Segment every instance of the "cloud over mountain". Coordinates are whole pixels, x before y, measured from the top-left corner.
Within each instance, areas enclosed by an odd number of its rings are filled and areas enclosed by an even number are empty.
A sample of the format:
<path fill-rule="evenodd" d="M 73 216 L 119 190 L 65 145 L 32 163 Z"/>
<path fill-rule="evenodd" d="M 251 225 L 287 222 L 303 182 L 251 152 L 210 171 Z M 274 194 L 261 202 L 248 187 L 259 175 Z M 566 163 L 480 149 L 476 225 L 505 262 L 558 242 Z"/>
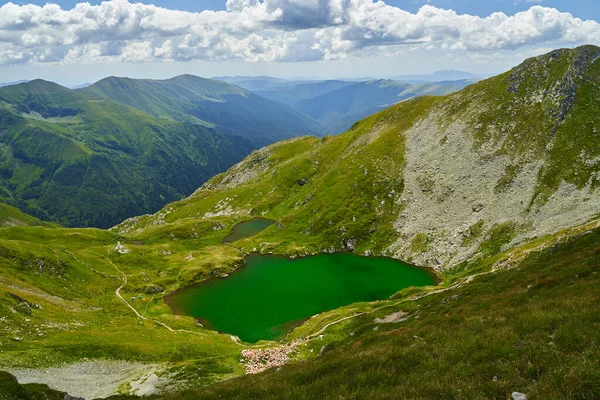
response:
<path fill-rule="evenodd" d="M 463 14 L 426 5 L 414 14 L 373 0 L 227 0 L 227 11 L 185 12 L 121 0 L 111 0 L 95 6 L 83 2 L 67 11 L 54 3 L 46 6 L 6 4 L 0 8 L 0 64 L 16 64 L 28 62 L 102 62 L 164 60 L 168 61 L 240 59 L 246 61 L 305 61 L 344 58 L 363 51 L 384 51 L 390 45 L 417 45 L 452 50 L 466 50 L 470 51 L 515 49 L 527 45 L 557 42 L 566 44 L 583 42 L 600 44 L 600 23 L 591 20 L 584 21 L 552 8 L 536 5 L 512 16 L 497 12 L 485 18 Z"/>

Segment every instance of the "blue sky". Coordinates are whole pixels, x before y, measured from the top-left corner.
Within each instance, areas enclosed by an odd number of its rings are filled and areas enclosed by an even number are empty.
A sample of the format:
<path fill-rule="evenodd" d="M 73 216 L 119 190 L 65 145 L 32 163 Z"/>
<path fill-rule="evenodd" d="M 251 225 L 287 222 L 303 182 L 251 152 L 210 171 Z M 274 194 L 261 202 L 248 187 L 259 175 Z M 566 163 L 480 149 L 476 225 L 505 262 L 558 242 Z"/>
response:
<path fill-rule="evenodd" d="M 585 43 L 600 44 L 600 1 L 591 0 L 389 0 L 384 3 L 367 0 L 230 0 L 226 5 L 226 0 L 145 0 L 138 5 L 132 0 L 88 1 L 91 5 L 79 5 L 73 0 L 57 0 L 54 6 L 38 7 L 47 4 L 42 0 L 0 2 L 0 75 L 4 81 L 41 77 L 67 84 L 75 84 L 99 79 L 107 75 L 165 78 L 181 73 L 192 73 L 205 76 L 220 75 L 272 75 L 284 77 L 388 77 L 405 74 L 428 73 L 442 69 L 458 69 L 487 74 L 501 72 L 530 57 L 561 47 L 574 47 Z M 506 15 L 485 18 L 496 12 L 502 12 Z M 215 15 L 204 10 L 220 11 Z M 149 8 L 148 3 L 160 8 Z"/>

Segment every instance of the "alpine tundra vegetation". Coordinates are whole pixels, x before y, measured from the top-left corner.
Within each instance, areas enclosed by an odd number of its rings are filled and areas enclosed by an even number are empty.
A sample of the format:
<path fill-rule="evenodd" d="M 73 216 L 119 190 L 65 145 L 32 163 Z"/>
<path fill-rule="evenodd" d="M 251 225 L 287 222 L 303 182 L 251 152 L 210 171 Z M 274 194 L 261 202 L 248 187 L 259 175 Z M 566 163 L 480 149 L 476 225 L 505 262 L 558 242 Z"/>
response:
<path fill-rule="evenodd" d="M 592 399 L 600 396 L 600 291 L 600 219 L 600 48 L 591 45 L 554 51 L 528 60 L 510 71 L 445 96 L 425 96 L 403 101 L 354 124 L 347 132 L 336 136 L 291 138 L 258 149 L 227 171 L 211 178 L 189 197 L 170 203 L 156 213 L 130 218 L 109 229 L 67 228 L 42 222 L 6 205 L 0 212 L 0 360 L 2 399 L 69 398 L 64 395 L 128 399 L 146 395 L 159 399 L 470 398 Z M 191 316 L 174 312 L 165 301 L 169 295 L 209 279 L 223 279 L 245 265 L 245 258 L 252 252 L 294 258 L 341 252 L 390 257 L 436 271 L 440 284 L 406 288 L 385 299 L 348 304 L 288 325 L 284 338 L 246 343 L 226 332 L 213 331 Z M 68 136 L 68 124 L 81 124 L 89 113 L 104 112 L 115 104 L 108 100 L 91 100 L 85 92 L 64 92 L 75 99 L 69 115 L 46 109 L 10 110 L 9 99 L 23 92 L 1 91 L 6 117 L 17 121 L 0 136 L 18 138 L 25 129 L 35 132 L 39 124 L 62 137 Z M 166 129 L 180 129 L 182 114 L 172 113 L 173 120 L 156 120 L 144 113 L 144 121 Z M 267 220 L 258 228 L 240 233 L 239 223 Z M 132 108 L 119 106 L 131 124 L 142 114 Z M 74 146 L 69 154 L 93 157 L 87 148 Z M 29 183 L 42 173 L 33 162 Z"/>

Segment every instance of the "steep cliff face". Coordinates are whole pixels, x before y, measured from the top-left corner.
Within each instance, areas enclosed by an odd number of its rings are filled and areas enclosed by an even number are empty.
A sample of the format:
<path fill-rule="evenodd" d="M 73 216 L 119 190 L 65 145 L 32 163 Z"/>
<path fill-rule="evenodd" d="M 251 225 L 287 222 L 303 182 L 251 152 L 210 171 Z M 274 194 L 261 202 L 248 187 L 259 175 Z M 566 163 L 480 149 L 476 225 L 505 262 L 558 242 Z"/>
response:
<path fill-rule="evenodd" d="M 479 255 L 490 256 L 527 239 L 552 233 L 594 218 L 600 209 L 600 196 L 596 190 L 600 182 L 600 47 L 585 46 L 571 50 L 559 50 L 527 61 L 509 72 L 471 86 L 458 93 L 444 97 L 425 97 L 401 103 L 359 122 L 343 135 L 321 139 L 307 137 L 281 142 L 255 152 L 231 170 L 212 179 L 188 199 L 170 205 L 166 218 L 164 213 L 129 221 L 117 228 L 142 234 L 147 225 L 163 225 L 167 231 L 195 219 L 228 218 L 232 220 L 263 214 L 280 221 L 279 229 L 273 228 L 240 244 L 244 249 L 296 254 L 348 250 L 369 254 L 384 254 L 440 269 L 450 268 Z"/>

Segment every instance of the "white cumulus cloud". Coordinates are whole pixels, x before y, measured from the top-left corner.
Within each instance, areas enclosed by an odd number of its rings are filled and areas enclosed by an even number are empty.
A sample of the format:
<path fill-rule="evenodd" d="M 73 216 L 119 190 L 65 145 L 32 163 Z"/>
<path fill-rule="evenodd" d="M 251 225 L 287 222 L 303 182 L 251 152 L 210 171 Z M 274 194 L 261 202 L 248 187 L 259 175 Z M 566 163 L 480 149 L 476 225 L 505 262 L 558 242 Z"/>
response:
<path fill-rule="evenodd" d="M 111 0 L 95 6 L 81 2 L 68 11 L 53 3 L 44 6 L 7 4 L 0 7 L 0 64 L 38 63 L 42 62 L 75 63 L 163 60 L 224 60 L 235 59 L 253 62 L 266 61 L 303 61 L 345 58 L 352 55 L 365 53 L 402 45 L 419 45 L 447 50 L 498 51 L 548 43 L 600 43 L 600 24 L 595 21 L 585 21 L 554 9 L 537 5 L 511 16 L 495 13 L 483 18 L 425 5 L 414 14 L 380 1 L 364 0 L 226 0 L 226 11 L 205 11 L 197 13 L 173 10 L 124 0 Z"/>

